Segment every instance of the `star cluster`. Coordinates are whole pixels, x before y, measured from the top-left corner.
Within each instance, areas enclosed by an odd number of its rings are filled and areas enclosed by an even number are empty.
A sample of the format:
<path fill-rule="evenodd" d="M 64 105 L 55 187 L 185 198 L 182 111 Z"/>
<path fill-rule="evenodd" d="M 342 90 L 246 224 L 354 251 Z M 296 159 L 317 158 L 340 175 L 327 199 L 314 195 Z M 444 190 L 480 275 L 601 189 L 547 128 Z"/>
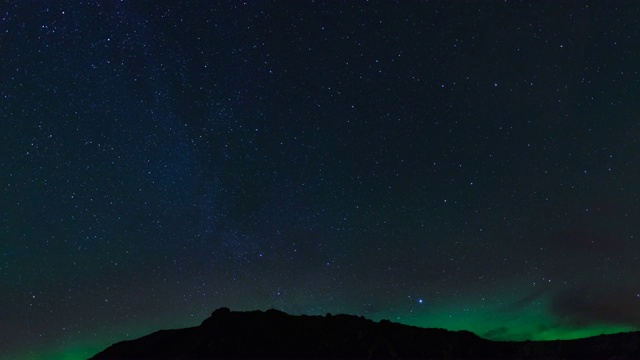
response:
<path fill-rule="evenodd" d="M 159 328 L 195 326 L 219 306 L 240 310 L 277 308 L 295 314 L 349 313 L 427 327 L 467 329 L 490 339 L 556 339 L 640 329 L 640 170 L 640 73 L 640 7 L 633 2 L 597 3 L 403 1 L 399 2 L 267 1 L 59 1 L 10 1 L 0 8 L 0 355 L 12 359 L 84 359 L 115 341 L 138 337 Z"/>

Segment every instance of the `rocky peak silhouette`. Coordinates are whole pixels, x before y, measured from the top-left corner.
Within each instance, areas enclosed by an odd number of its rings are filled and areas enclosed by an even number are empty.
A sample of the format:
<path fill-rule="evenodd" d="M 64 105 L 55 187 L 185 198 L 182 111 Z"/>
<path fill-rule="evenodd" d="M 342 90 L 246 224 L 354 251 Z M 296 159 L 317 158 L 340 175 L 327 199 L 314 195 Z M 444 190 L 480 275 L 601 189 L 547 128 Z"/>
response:
<path fill-rule="evenodd" d="M 293 316 L 278 310 L 235 312 L 227 308 L 219 308 L 197 327 L 172 330 L 162 330 L 135 340 L 125 341 L 113 345 L 91 358 L 95 360 L 114 359 L 205 359 L 228 358 L 387 358 L 476 359 L 501 358 L 528 359 L 629 359 L 640 358 L 640 332 L 607 335 L 577 340 L 555 341 L 496 342 L 483 339 L 468 331 L 449 331 L 442 329 L 428 329 L 404 325 L 385 320 L 377 322 L 353 315 Z"/>

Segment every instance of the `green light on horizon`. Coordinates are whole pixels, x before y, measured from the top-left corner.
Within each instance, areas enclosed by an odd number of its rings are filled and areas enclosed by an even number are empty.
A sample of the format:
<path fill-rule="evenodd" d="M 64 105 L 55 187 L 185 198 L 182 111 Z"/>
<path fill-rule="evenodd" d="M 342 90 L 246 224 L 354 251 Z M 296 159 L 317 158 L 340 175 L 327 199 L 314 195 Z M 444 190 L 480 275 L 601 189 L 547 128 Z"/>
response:
<path fill-rule="evenodd" d="M 559 321 L 542 305 L 529 307 L 516 312 L 501 311 L 484 307 L 460 306 L 449 305 L 441 308 L 432 308 L 423 313 L 413 312 L 408 316 L 399 317 L 394 313 L 380 313 L 370 317 L 374 320 L 389 319 L 395 322 L 426 328 L 441 328 L 453 331 L 466 330 L 486 339 L 504 341 L 522 341 L 567 340 L 623 332 L 636 331 L 640 329 L 629 326 L 615 325 L 593 325 L 579 328 L 565 325 L 558 325 Z M 48 348 L 42 346 L 37 350 L 9 356 L 6 360 L 86 360 L 116 342 L 138 338 L 161 328 L 184 328 L 186 321 L 166 321 L 163 326 L 157 326 L 158 320 L 156 319 L 146 325 L 136 324 L 126 331 L 124 326 L 119 326 L 119 331 L 112 331 L 109 336 L 101 336 L 88 339 L 77 339 L 68 345 Z M 174 325 L 167 327 L 167 323 Z M 118 333 L 127 335 L 118 336 Z"/>
<path fill-rule="evenodd" d="M 104 350 L 105 346 L 91 345 L 79 345 L 61 349 L 44 350 L 34 353 L 26 353 L 11 355 L 6 360 L 86 360 L 95 355 L 100 351 Z"/>
<path fill-rule="evenodd" d="M 438 312 L 416 317 L 405 324 L 423 327 L 442 328 L 453 331 L 465 330 L 470 331 L 481 337 L 491 340 L 508 341 L 521 341 L 566 340 L 623 332 L 634 331 L 639 329 L 630 326 L 601 324 L 578 327 L 560 324 L 557 319 L 542 308 L 530 309 L 516 313 L 482 310 L 476 310 L 466 307 L 464 311 L 445 309 Z"/>

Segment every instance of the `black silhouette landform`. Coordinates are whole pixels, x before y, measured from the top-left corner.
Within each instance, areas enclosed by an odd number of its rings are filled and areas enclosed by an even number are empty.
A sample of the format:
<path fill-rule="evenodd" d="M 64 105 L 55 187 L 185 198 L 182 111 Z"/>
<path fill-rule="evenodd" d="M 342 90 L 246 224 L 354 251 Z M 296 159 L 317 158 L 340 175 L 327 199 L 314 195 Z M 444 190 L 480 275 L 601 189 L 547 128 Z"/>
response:
<path fill-rule="evenodd" d="M 408 326 L 384 320 L 377 322 L 353 315 L 293 316 L 277 310 L 241 312 L 230 311 L 227 307 L 215 310 L 200 326 L 181 329 L 158 331 L 138 339 L 116 343 L 94 356 L 92 360 L 119 359 L 202 359 L 225 358 L 334 358 L 461 359 L 640 359 L 640 332 L 619 333 L 574 340 L 507 342 L 492 341 L 481 338 L 470 332 Z"/>

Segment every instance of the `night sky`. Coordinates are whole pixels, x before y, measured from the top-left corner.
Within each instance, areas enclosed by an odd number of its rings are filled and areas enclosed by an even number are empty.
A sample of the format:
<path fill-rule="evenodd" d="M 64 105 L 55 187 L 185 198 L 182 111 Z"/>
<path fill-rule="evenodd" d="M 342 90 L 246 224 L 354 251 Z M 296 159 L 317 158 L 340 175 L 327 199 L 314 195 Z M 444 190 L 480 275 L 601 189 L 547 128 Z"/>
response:
<path fill-rule="evenodd" d="M 218 307 L 245 310 L 276 308 L 294 314 L 347 313 L 419 326 L 470 330 L 485 338 L 514 340 L 570 338 L 640 329 L 640 6 L 637 2 L 359 1 L 52 1 L 14 0 L 0 4 L 0 359 L 84 359 L 114 342 L 138 337 L 157 329 L 196 326 Z"/>

